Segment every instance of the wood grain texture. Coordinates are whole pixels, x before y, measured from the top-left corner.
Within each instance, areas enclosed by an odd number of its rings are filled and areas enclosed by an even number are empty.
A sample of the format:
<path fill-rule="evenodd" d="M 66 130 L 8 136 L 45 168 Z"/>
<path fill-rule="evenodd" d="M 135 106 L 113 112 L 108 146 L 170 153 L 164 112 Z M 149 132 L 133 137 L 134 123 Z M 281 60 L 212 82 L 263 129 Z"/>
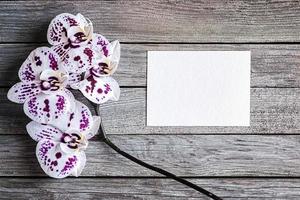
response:
<path fill-rule="evenodd" d="M 300 87 L 300 45 L 226 45 L 216 44 L 212 45 L 186 44 L 122 44 L 122 48 L 120 65 L 114 76 L 117 79 L 121 86 L 146 86 L 147 51 L 154 50 L 209 50 L 218 51 L 222 50 L 226 51 L 231 50 L 251 50 L 251 87 Z M 40 46 L 46 45 L 48 44 L 0 44 L 0 86 L 9 86 L 17 82 L 18 82 L 17 71 L 32 50 Z"/>
<path fill-rule="evenodd" d="M 116 153 L 97 138 L 92 139 L 87 150 L 87 164 L 81 178 L 69 178 L 61 180 L 49 179 L 41 170 L 35 157 L 35 142 L 26 135 L 25 124 L 30 121 L 23 113 L 22 106 L 11 103 L 6 98 L 7 88 L 19 80 L 16 75 L 18 69 L 31 50 L 39 46 L 46 45 L 46 33 L 49 22 L 56 15 L 63 12 L 81 13 L 93 20 L 95 31 L 104 35 L 110 40 L 119 39 L 122 43 L 122 53 L 120 65 L 115 77 L 123 87 L 144 87 L 142 88 L 123 88 L 120 101 L 104 104 L 101 108 L 104 124 L 110 137 L 120 148 L 145 161 L 184 177 L 189 177 L 191 181 L 196 183 L 226 199 L 285 199 L 300 199 L 299 137 L 300 125 L 300 4 L 298 0 L 246 1 L 241 0 L 233 1 L 206 0 L 202 1 L 172 0 L 133 1 L 129 0 L 114 1 L 46 1 L 0 1 L 0 88 L 0 185 L 0 199 L 131 199 L 206 199 L 197 192 L 135 164 Z M 251 85 L 251 127 L 146 127 L 146 54 L 147 50 L 252 50 Z M 76 98 L 92 108 L 85 98 L 75 91 Z"/>
<path fill-rule="evenodd" d="M 139 179 L 135 178 L 125 179 L 120 178 L 114 179 L 100 178 L 77 178 L 57 180 L 48 178 L 36 179 L 24 178 L 20 179 L 10 178 L 0 178 L 0 199 L 41 199 L 39 198 L 57 200 L 65 199 L 80 200 L 85 199 L 126 200 L 130 200 L 134 199 L 139 200 L 167 200 L 180 199 L 195 200 L 197 199 L 208 200 L 208 198 L 178 183 L 168 179 Z M 222 179 L 188 179 L 191 181 L 209 190 L 226 199 L 232 199 L 263 200 L 267 199 L 278 200 L 282 200 L 291 199 L 298 200 L 300 197 L 299 191 L 300 187 L 300 179 Z"/>
<path fill-rule="evenodd" d="M 111 39 L 119 39 L 123 42 L 226 42 L 299 42 L 300 38 L 299 34 L 300 30 L 300 6 L 299 1 L 292 0 L 274 1 L 267 1 L 263 0 L 255 1 L 220 1 L 216 0 L 204 1 L 169 0 L 169 1 L 156 0 L 148 1 L 135 1 L 126 0 L 122 1 L 85 1 L 84 3 L 75 1 L 20 1 L 16 2 L 4 1 L 0 3 L 0 42 L 39 42 L 46 41 L 46 30 L 51 19 L 58 14 L 65 12 L 76 13 L 80 12 L 90 19 L 94 23 L 95 31 L 101 33 Z"/>
<path fill-rule="evenodd" d="M 148 135 L 109 135 L 112 141 L 122 149 L 142 160 L 159 167 L 163 168 L 180 176 L 189 177 L 289 177 L 300 176 L 299 160 L 300 150 L 299 148 L 300 142 L 299 136 L 277 136 L 247 135 Z M 128 160 L 115 152 L 97 138 L 90 142 L 86 151 L 87 157 L 87 163 L 81 176 L 88 177 L 105 177 L 109 176 L 118 177 L 128 176 L 139 177 L 152 176 L 161 177 L 161 175 L 146 169 Z M 46 176 L 40 168 L 35 156 L 35 150 L 36 142 L 31 139 L 28 135 L 0 135 L 0 176 Z"/>
<path fill-rule="evenodd" d="M 300 119 L 299 115 L 300 105 L 300 88 L 252 88 L 251 92 L 250 127 L 154 127 L 146 126 L 146 88 L 122 88 L 120 99 L 116 102 L 111 101 L 101 105 L 101 113 L 104 124 L 109 134 L 209 134 L 296 134 L 300 134 Z M 6 95 L 8 89 L 0 89 L 0 134 L 23 134 L 25 125 L 29 120 L 23 112 L 22 106 L 8 101 Z M 92 111 L 94 110 L 91 103 L 85 98 L 78 91 L 74 91 L 75 97 L 80 101 L 89 106 Z"/>
<path fill-rule="evenodd" d="M 108 133 L 117 134 L 184 134 L 188 133 L 193 134 L 228 134 L 232 133 L 237 134 L 271 134 L 282 134 L 289 133 L 291 134 L 300 132 L 300 119 L 299 115 L 300 105 L 300 88 L 255 88 L 251 89 L 250 127 L 166 127 L 154 127 L 146 126 L 146 90 L 142 88 L 136 89 L 127 89 L 123 88 L 119 102 L 109 102 L 101 106 L 104 125 L 106 126 Z"/>

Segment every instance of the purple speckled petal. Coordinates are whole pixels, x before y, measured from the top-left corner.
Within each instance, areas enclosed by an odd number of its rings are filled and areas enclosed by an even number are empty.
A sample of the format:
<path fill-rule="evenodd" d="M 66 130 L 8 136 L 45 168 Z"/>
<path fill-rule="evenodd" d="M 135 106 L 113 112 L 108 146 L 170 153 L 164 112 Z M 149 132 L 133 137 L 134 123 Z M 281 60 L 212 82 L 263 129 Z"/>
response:
<path fill-rule="evenodd" d="M 106 57 L 109 55 L 109 49 L 107 47 L 109 43 L 109 41 L 103 36 L 99 34 L 93 34 L 93 37 L 91 43 L 93 51 L 94 50 L 98 53 L 96 54 L 100 54 Z"/>
<path fill-rule="evenodd" d="M 65 57 L 63 61 L 65 69 L 72 73 L 82 73 L 86 71 L 93 66 L 96 62 L 96 56 L 97 56 L 93 50 L 87 46 L 82 47 L 76 48 L 71 49 L 67 52 Z"/>
<path fill-rule="evenodd" d="M 39 141 L 36 148 L 36 155 L 40 165 L 44 172 L 51 177 L 56 178 L 62 178 L 66 177 L 70 175 L 74 175 L 79 176 L 81 172 L 85 165 L 86 157 L 84 151 L 74 151 L 74 153 L 68 154 L 62 151 L 59 145 L 61 143 L 50 140 L 44 140 Z"/>
<path fill-rule="evenodd" d="M 41 92 L 40 83 L 41 82 L 36 81 L 32 81 L 34 82 L 26 83 L 20 82 L 11 87 L 8 92 L 7 97 L 10 101 L 17 103 L 24 103 L 26 99 L 35 96 Z"/>
<path fill-rule="evenodd" d="M 81 74 L 79 73 L 69 73 L 69 76 L 67 85 L 71 86 L 81 81 L 82 81 L 83 78 Z"/>
<path fill-rule="evenodd" d="M 64 13 L 57 15 L 50 23 L 49 28 L 48 26 L 47 36 L 48 42 L 52 45 L 57 45 L 59 44 L 68 42 L 68 38 L 67 31 L 70 27 L 78 26 L 80 25 L 76 16 L 73 15 L 68 13 Z"/>
<path fill-rule="evenodd" d="M 74 170 L 72 171 L 72 175 L 76 177 L 80 176 L 80 175 L 82 172 L 85 166 L 86 162 L 86 156 L 85 152 L 81 151 L 83 152 L 78 153 L 78 154 L 77 158 L 78 157 L 80 162 L 78 164 Z"/>
<path fill-rule="evenodd" d="M 67 95 L 64 90 L 53 94 L 47 94 L 41 93 L 36 96 L 27 99 L 24 104 L 24 111 L 26 115 L 34 121 L 45 124 L 50 124 L 53 119 L 57 119 L 64 115 L 65 114 L 73 111 L 74 107 L 72 107 L 74 101 L 68 93 Z"/>
<path fill-rule="evenodd" d="M 56 119 L 54 119 L 49 123 L 55 127 L 59 128 L 60 130 L 65 132 L 70 130 L 70 129 L 79 131 L 80 133 L 84 134 L 86 133 L 92 128 L 93 124 L 93 118 L 91 112 L 87 106 L 82 103 L 78 101 L 76 101 L 76 103 L 74 107 L 75 108 L 73 112 L 69 112 L 63 115 Z"/>
<path fill-rule="evenodd" d="M 39 122 L 32 121 L 26 125 L 26 128 L 28 133 L 34 141 L 39 141 L 43 139 L 48 139 L 53 140 L 59 142 L 61 137 L 63 133 L 58 129 L 52 126 L 38 123 Z"/>
<path fill-rule="evenodd" d="M 25 82 L 30 82 L 35 80 L 39 80 L 39 76 L 42 71 L 46 69 L 51 69 L 55 71 L 60 69 L 59 60 L 59 56 L 51 49 L 47 47 L 39 47 L 31 52 L 27 59 L 24 62 L 20 68 L 19 73 L 19 79 Z"/>
<path fill-rule="evenodd" d="M 113 78 L 109 77 L 98 77 L 94 75 L 91 75 L 81 82 L 79 90 L 83 93 L 83 95 L 91 101 L 97 104 L 100 104 L 105 102 L 109 100 L 113 100 L 117 101 L 119 98 L 120 93 L 120 89 L 118 84 Z"/>
<path fill-rule="evenodd" d="M 57 52 L 61 59 L 62 60 L 69 59 L 67 54 L 69 50 L 76 49 L 82 46 L 87 46 L 88 43 L 89 45 L 93 35 L 93 26 L 90 20 L 86 18 L 80 14 L 75 15 L 64 13 L 59 15 L 54 18 L 49 26 L 48 31 L 48 40 L 51 45 L 55 45 L 51 48 L 56 52 Z"/>
<path fill-rule="evenodd" d="M 69 100 L 71 104 L 72 112 L 75 110 L 76 105 L 76 101 L 74 96 L 72 92 L 67 89 L 64 89 L 64 93 L 68 96 L 67 97 Z"/>
<path fill-rule="evenodd" d="M 59 58 L 60 56 L 61 61 L 63 61 L 67 53 L 70 49 L 70 48 L 68 45 L 67 47 L 65 43 L 63 43 L 61 44 L 50 47 L 52 50 L 53 51 L 58 54 Z"/>

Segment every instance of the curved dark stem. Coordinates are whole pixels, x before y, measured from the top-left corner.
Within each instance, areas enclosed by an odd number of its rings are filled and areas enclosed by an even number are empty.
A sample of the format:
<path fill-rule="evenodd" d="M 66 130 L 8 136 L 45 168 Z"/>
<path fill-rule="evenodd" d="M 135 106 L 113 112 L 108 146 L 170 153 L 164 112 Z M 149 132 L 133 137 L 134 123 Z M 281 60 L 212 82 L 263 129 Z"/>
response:
<path fill-rule="evenodd" d="M 195 184 L 191 182 L 177 176 L 176 175 L 165 170 L 151 165 L 125 152 L 118 147 L 108 138 L 102 122 L 102 120 L 101 119 L 100 129 L 102 133 L 102 137 L 104 142 L 114 150 L 118 153 L 130 160 L 144 167 L 154 171 L 163 175 L 167 177 L 175 180 L 209 197 L 212 199 L 217 200 L 221 200 L 223 199 L 214 194 Z M 95 109 L 98 116 L 100 116 L 98 109 L 97 108 Z"/>

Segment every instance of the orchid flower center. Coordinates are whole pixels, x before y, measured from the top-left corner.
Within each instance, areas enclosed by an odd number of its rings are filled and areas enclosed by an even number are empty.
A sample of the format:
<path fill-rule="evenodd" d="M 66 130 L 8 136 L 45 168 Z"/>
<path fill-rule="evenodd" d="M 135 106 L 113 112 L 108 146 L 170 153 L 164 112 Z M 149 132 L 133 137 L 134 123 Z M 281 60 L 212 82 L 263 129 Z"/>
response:
<path fill-rule="evenodd" d="M 88 39 L 87 38 L 84 32 L 78 32 L 76 33 L 71 37 L 69 42 L 77 44 L 83 42 L 84 42 Z"/>
<path fill-rule="evenodd" d="M 42 72 L 40 76 L 41 84 L 41 88 L 43 92 L 48 93 L 46 92 L 56 91 L 62 88 L 68 77 L 66 74 L 60 71 L 56 71 L 50 70 L 47 69 Z"/>
<path fill-rule="evenodd" d="M 69 30 L 69 43 L 70 47 L 76 48 L 77 47 L 76 44 L 80 44 L 80 43 L 88 41 L 92 39 L 93 32 L 93 28 L 91 23 L 85 26 L 75 27 L 74 27 Z"/>
<path fill-rule="evenodd" d="M 99 65 L 101 70 L 99 71 L 104 74 L 110 74 L 111 70 L 112 70 L 112 68 L 110 64 L 110 62 L 104 63 L 106 62 L 103 62 L 99 63 Z"/>
<path fill-rule="evenodd" d="M 46 90 L 55 91 L 59 89 L 60 87 L 60 83 L 57 77 L 49 77 L 47 81 L 43 80 L 41 82 L 41 86 L 42 90 Z"/>
<path fill-rule="evenodd" d="M 86 149 L 88 143 L 86 137 L 85 139 L 84 135 L 75 133 L 64 133 L 61 139 L 61 142 L 66 144 L 68 148 L 72 149 L 76 150 L 74 149 L 82 150 Z"/>
<path fill-rule="evenodd" d="M 113 66 L 111 62 L 108 60 L 103 60 L 102 62 L 98 63 L 98 66 L 93 66 L 95 67 L 91 68 L 90 73 L 95 76 L 103 75 L 107 75 L 111 74 L 112 70 L 113 70 Z"/>

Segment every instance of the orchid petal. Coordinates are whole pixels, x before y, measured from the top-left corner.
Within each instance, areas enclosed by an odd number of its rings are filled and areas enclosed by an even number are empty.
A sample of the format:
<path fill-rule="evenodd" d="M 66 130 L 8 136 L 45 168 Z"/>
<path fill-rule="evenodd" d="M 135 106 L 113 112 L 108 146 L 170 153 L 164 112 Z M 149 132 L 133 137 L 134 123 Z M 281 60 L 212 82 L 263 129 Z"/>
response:
<path fill-rule="evenodd" d="M 107 46 L 109 43 L 109 41 L 103 36 L 99 34 L 93 34 L 93 37 L 91 43 L 93 50 L 94 50 L 98 53 L 96 54 L 101 54 L 106 57 L 109 55 L 109 51 L 107 47 Z"/>
<path fill-rule="evenodd" d="M 7 98 L 11 101 L 17 103 L 24 103 L 25 101 L 25 100 L 38 94 L 41 92 L 40 83 L 41 82 L 36 81 L 35 82 L 27 83 L 25 83 L 21 82 L 17 83 L 10 88 L 7 94 Z"/>
<path fill-rule="evenodd" d="M 67 89 L 64 89 L 63 92 L 67 97 L 67 99 L 69 99 L 71 104 L 71 108 L 73 108 L 70 110 L 74 111 L 75 110 L 76 102 L 75 98 L 72 92 Z"/>
<path fill-rule="evenodd" d="M 76 151 L 71 154 L 67 154 L 61 150 L 59 145 L 61 143 L 51 140 L 40 140 L 37 145 L 36 150 L 36 155 L 40 165 L 44 172 L 51 177 L 56 178 L 62 178 L 66 177 L 70 175 L 74 175 L 78 176 L 81 172 L 84 167 L 86 161 L 86 157 L 84 151 Z"/>
<path fill-rule="evenodd" d="M 93 37 L 93 25 L 91 21 L 87 18 L 85 18 L 82 14 L 78 13 L 76 16 L 78 21 L 79 21 L 81 27 L 83 27 L 84 32 L 88 40 L 88 41 L 92 39 Z"/>
<path fill-rule="evenodd" d="M 62 115 L 58 118 L 54 119 L 49 123 L 52 125 L 58 128 L 62 131 L 66 132 L 71 129 L 76 130 L 83 134 L 91 129 L 93 125 L 93 118 L 91 113 L 88 107 L 82 103 L 78 101 L 75 101 L 76 103 L 74 107 L 75 108 L 72 112 L 68 112 Z"/>
<path fill-rule="evenodd" d="M 59 56 L 51 49 L 47 47 L 39 47 L 32 51 L 28 57 L 24 62 L 20 68 L 19 73 L 19 79 L 25 82 L 30 82 L 35 80 L 39 80 L 40 73 L 44 70 L 47 69 L 51 69 L 55 71 L 60 69 L 58 64 L 59 60 Z"/>
<path fill-rule="evenodd" d="M 72 85 L 74 85 L 79 82 L 82 81 L 82 75 L 79 73 L 69 73 L 69 76 L 67 85 L 71 86 L 72 89 Z"/>
<path fill-rule="evenodd" d="M 63 61 L 67 53 L 70 49 L 71 48 L 67 45 L 65 44 L 67 43 L 64 43 L 60 44 L 50 47 L 52 50 L 53 51 L 58 54 L 61 60 Z"/>
<path fill-rule="evenodd" d="M 78 152 L 78 156 L 80 161 L 79 163 L 73 171 L 72 174 L 73 176 L 78 177 L 82 172 L 85 166 L 86 162 L 86 155 L 83 151 L 79 153 Z"/>
<path fill-rule="evenodd" d="M 69 50 L 66 54 L 64 61 L 64 66 L 69 72 L 76 73 L 82 73 L 89 69 L 90 68 L 95 64 L 96 55 L 94 51 L 90 48 L 86 46 L 83 47 L 75 48 Z"/>
<path fill-rule="evenodd" d="M 58 129 L 49 125 L 43 124 L 33 121 L 32 121 L 26 125 L 26 128 L 28 133 L 31 137 L 34 140 L 38 142 L 39 141 L 43 139 L 50 139 L 58 142 L 63 133 Z"/>
<path fill-rule="evenodd" d="M 48 42 L 52 45 L 57 45 L 61 43 L 67 43 L 68 41 L 68 39 L 67 30 L 74 26 L 79 26 L 79 23 L 76 16 L 73 15 L 68 13 L 64 13 L 57 15 L 50 23 L 49 28 L 48 26 L 47 36 Z"/>
<path fill-rule="evenodd" d="M 101 122 L 101 118 L 98 116 L 93 116 L 93 125 L 91 129 L 85 133 L 88 140 L 95 136 L 97 133 L 98 135 L 98 133 L 100 126 Z"/>
<path fill-rule="evenodd" d="M 97 104 L 100 104 L 105 102 L 109 100 L 113 100 L 117 101 L 119 98 L 120 93 L 120 89 L 118 84 L 113 78 L 109 77 L 99 77 L 92 75 L 91 75 L 81 82 L 79 90 L 81 91 L 83 95 L 91 101 Z"/>
<path fill-rule="evenodd" d="M 84 27 L 91 26 L 92 24 L 92 23 L 89 19 L 85 17 L 80 13 L 79 13 L 75 15 L 77 16 L 76 17 L 80 25 Z"/>
<path fill-rule="evenodd" d="M 33 120 L 37 122 L 46 124 L 50 124 L 53 119 L 57 119 L 65 114 L 69 112 L 72 112 L 74 108 L 72 106 L 74 101 L 69 93 L 68 95 L 67 92 L 63 90 L 54 94 L 48 94 L 41 93 L 36 96 L 30 98 L 25 101 L 24 106 L 24 111 L 27 116 Z"/>
<path fill-rule="evenodd" d="M 74 119 L 70 121 L 70 123 L 69 127 L 71 127 L 76 130 L 78 130 L 82 133 L 83 133 L 91 129 L 93 124 L 93 118 L 91 112 L 87 106 L 82 103 L 78 101 L 76 103 L 76 109 L 74 113 Z"/>
<path fill-rule="evenodd" d="M 111 62 L 115 63 L 116 67 L 114 68 L 114 72 L 115 71 L 118 65 L 120 58 L 120 44 L 118 40 L 116 40 L 114 41 L 110 43 L 109 43 L 108 47 L 109 51 L 109 55 L 107 56 L 111 61 Z"/>

